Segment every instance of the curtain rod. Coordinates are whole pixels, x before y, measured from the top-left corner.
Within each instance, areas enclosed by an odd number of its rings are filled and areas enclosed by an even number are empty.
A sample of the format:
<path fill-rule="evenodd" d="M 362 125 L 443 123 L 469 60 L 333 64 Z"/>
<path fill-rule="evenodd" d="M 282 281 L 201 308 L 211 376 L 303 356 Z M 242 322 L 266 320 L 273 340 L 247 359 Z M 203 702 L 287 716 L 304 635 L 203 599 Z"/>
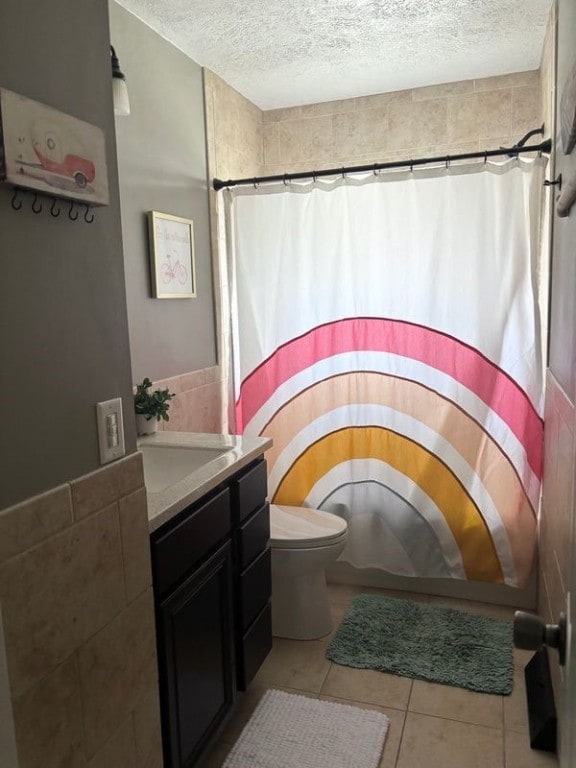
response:
<path fill-rule="evenodd" d="M 506 155 L 513 157 L 525 152 L 536 152 L 550 154 L 553 142 L 549 139 L 539 144 L 524 146 L 523 142 L 526 138 L 525 136 L 515 147 L 451 155 L 378 163 L 370 165 L 354 166 L 314 171 L 289 173 L 259 177 L 227 180 L 213 179 L 213 188 L 217 191 L 223 188 L 241 185 L 257 185 L 261 183 L 281 181 L 285 182 L 311 178 L 315 180 L 320 177 L 341 175 L 371 171 L 375 173 L 380 170 L 406 167 L 411 169 L 415 166 L 446 163 L 447 167 L 453 161 L 494 157 Z M 543 127 L 530 132 L 527 136 L 537 133 L 543 133 Z"/>

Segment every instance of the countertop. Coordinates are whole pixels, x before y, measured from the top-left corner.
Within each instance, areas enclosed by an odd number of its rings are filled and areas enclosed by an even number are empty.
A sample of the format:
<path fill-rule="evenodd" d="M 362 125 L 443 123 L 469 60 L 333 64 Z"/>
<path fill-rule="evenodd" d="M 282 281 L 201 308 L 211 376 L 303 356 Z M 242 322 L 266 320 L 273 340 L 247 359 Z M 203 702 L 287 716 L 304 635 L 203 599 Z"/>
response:
<path fill-rule="evenodd" d="M 230 448 L 225 453 L 209 461 L 201 467 L 167 488 L 155 493 L 147 492 L 149 529 L 152 533 L 189 505 L 200 498 L 262 454 L 272 446 L 272 440 L 264 437 L 256 437 L 199 433 L 160 431 L 153 435 L 140 437 L 137 442 L 138 447 L 151 444 L 170 446 L 188 446 L 198 448 Z"/>

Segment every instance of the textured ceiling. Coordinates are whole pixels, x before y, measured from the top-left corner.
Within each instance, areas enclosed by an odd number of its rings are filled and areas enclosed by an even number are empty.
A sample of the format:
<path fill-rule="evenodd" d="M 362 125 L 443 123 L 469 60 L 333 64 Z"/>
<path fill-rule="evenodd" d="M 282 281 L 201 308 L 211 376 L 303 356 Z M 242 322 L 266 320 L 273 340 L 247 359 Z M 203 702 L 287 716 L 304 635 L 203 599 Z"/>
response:
<path fill-rule="evenodd" d="M 539 67 L 546 22 L 551 0 L 119 0 L 121 4 L 200 64 L 210 69 L 262 109 L 305 104 L 534 69 Z"/>

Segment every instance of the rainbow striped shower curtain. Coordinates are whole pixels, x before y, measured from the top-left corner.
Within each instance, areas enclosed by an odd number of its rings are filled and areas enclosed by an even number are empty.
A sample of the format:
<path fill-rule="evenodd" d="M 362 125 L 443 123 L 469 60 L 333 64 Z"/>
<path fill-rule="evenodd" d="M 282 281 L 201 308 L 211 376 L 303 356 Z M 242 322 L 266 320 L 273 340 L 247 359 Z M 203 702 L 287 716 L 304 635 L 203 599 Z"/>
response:
<path fill-rule="evenodd" d="M 543 178 L 543 162 L 514 160 L 503 164 L 479 164 L 313 183 L 234 188 L 223 193 L 227 216 L 229 326 L 235 421 L 230 431 L 270 436 L 275 444 L 267 454 L 270 498 L 273 502 L 320 508 L 343 516 L 349 523 L 349 541 L 341 559 L 359 568 L 378 568 L 403 576 L 448 577 L 525 586 L 535 551 L 543 446 L 543 368 L 537 295 L 538 251 L 534 235 Z"/>

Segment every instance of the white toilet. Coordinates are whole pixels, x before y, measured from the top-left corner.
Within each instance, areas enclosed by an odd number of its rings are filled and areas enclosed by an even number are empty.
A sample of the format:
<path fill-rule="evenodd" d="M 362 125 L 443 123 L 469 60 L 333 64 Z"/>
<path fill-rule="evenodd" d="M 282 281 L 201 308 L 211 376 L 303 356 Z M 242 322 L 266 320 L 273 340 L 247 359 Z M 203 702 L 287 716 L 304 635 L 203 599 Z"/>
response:
<path fill-rule="evenodd" d="M 332 629 L 329 598 L 324 571 L 343 551 L 347 538 L 347 524 L 345 520 L 328 512 L 300 507 L 272 505 L 270 511 L 272 570 L 272 632 L 275 636 L 293 639 L 315 639 L 327 635 Z"/>

